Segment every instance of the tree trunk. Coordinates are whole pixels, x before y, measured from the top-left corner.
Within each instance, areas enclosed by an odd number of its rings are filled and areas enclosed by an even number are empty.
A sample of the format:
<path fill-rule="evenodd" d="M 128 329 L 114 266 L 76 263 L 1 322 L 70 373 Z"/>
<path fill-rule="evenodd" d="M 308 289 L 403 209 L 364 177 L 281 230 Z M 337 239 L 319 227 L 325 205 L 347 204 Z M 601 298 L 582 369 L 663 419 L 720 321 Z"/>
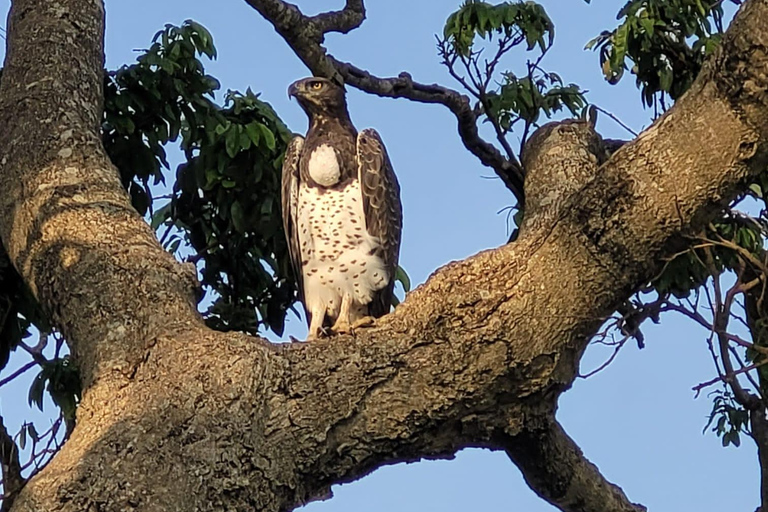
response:
<path fill-rule="evenodd" d="M 599 157 L 572 157 L 583 148 L 578 137 L 569 142 L 567 128 L 550 130 L 562 143 L 541 143 L 539 155 L 526 164 L 529 179 L 557 187 L 543 175 L 565 167 L 547 147 L 568 148 L 563 156 L 582 166 L 554 201 L 540 203 L 516 242 L 443 267 L 392 313 L 354 337 L 338 336 L 313 342 L 278 345 L 237 333 L 216 333 L 205 328 L 194 308 L 194 269 L 176 263 L 157 243 L 151 230 L 135 212 L 99 142 L 103 49 L 103 3 L 95 0 L 14 0 L 8 28 L 8 50 L 0 94 L 0 235 L 12 261 L 70 344 L 83 375 L 84 392 L 76 429 L 59 454 L 18 496 L 13 511 L 86 511 L 288 510 L 326 493 L 332 484 L 354 480 L 387 463 L 448 456 L 469 445 L 508 450 L 534 489 L 564 511 L 642 511 L 602 477 L 553 421 L 557 397 L 572 384 L 585 345 L 607 314 L 656 273 L 663 259 L 687 244 L 685 235 L 699 229 L 768 162 L 768 0 L 749 0 L 690 92 L 653 126 L 598 167 Z"/>

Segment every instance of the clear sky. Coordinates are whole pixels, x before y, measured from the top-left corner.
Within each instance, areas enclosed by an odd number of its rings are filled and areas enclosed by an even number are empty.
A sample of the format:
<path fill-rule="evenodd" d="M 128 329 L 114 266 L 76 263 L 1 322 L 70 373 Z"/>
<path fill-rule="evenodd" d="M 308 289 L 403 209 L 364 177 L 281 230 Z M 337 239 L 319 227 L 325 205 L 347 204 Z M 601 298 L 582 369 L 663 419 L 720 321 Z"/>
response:
<path fill-rule="evenodd" d="M 741 448 L 722 448 L 718 437 L 701 433 L 712 405 L 705 395 L 695 400 L 691 387 L 715 375 L 705 344 L 706 333 L 679 319 L 668 317 L 660 325 L 645 328 L 647 347 L 641 351 L 629 343 L 613 364 L 594 377 L 578 381 L 562 398 L 558 416 L 568 432 L 609 479 L 623 487 L 629 497 L 656 512 L 754 511 L 760 499 L 755 445 L 745 439 Z M 382 134 L 400 181 L 405 214 L 401 262 L 416 285 L 443 264 L 504 243 L 507 237 L 506 216 L 498 212 L 513 202 L 503 185 L 460 145 L 454 119 L 445 108 L 374 97 L 350 90 L 349 109 L 357 128 L 374 127 Z M 153 34 L 167 23 L 179 24 L 190 17 L 206 26 L 214 36 L 220 57 L 206 69 L 220 80 L 224 90 L 251 88 L 271 103 L 293 131 L 304 132 L 307 120 L 297 104 L 287 99 L 287 85 L 308 72 L 268 23 L 242 0 L 212 1 L 192 0 L 107 0 L 107 66 L 111 69 L 135 59 L 137 49 L 148 47 Z M 530 492 L 515 467 L 502 453 L 467 449 L 451 461 L 434 461 L 386 467 L 357 482 L 334 488 L 335 499 L 306 506 L 307 512 L 398 511 L 496 511 L 535 512 L 555 510 Z M 434 39 L 448 14 L 458 7 L 460 0 L 368 0 L 368 20 L 352 34 L 328 36 L 329 51 L 379 75 L 395 75 L 406 69 L 416 80 L 454 85 L 438 60 Z M 638 131 L 649 124 L 651 112 L 643 110 L 631 75 L 616 87 L 603 82 L 596 54 L 583 50 L 585 43 L 604 29 L 614 27 L 616 13 L 625 0 L 593 0 L 590 6 L 579 0 L 542 0 L 556 25 L 555 45 L 543 66 L 589 90 L 588 100 L 612 112 Z M 0 407 L 12 430 L 29 415 L 25 398 L 29 380 L 1 390 Z M 310 12 L 342 7 L 343 0 L 294 0 Z M 628 138 L 628 134 L 602 115 L 597 128 L 605 137 Z M 585 371 L 600 363 L 606 355 L 593 346 L 584 359 Z M 289 332 L 301 337 L 306 331 L 302 321 L 294 318 L 289 324 Z M 511 54 L 504 63 L 512 70 L 524 63 L 521 54 Z M 7 10 L 10 0 L 0 0 L 0 9 Z"/>

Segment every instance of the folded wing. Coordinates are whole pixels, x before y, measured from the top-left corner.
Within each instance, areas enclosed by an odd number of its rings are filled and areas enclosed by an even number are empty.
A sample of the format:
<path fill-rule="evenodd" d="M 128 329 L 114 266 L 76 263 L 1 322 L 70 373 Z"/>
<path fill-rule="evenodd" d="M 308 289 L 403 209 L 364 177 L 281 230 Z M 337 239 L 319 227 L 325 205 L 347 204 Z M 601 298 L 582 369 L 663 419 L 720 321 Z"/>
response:
<path fill-rule="evenodd" d="M 300 175 L 299 170 L 299 159 L 304 142 L 304 138 L 296 135 L 289 144 L 285 154 L 282 169 L 281 201 L 283 225 L 287 241 L 291 263 L 297 282 L 300 302 L 304 303 L 304 293 L 303 286 L 301 246 L 298 229 L 298 208 Z"/>
<path fill-rule="evenodd" d="M 357 155 L 366 227 L 369 234 L 377 238 L 380 243 L 379 255 L 384 262 L 389 278 L 388 285 L 376 293 L 369 307 L 369 314 L 377 318 L 388 313 L 391 306 L 394 284 L 394 278 L 398 263 L 402 226 L 402 211 L 399 185 L 383 143 L 378 133 L 371 128 L 359 132 L 357 139 Z"/>

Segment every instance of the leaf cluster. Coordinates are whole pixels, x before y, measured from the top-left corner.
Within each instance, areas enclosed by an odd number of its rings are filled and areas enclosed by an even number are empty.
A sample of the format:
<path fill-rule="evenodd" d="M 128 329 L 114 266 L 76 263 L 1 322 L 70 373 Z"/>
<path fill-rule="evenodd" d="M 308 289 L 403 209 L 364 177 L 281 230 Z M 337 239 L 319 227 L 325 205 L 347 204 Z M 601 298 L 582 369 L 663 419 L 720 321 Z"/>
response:
<path fill-rule="evenodd" d="M 511 39 L 514 46 L 526 41 L 528 50 L 533 49 L 537 44 L 543 53 L 551 46 L 554 40 L 554 25 L 542 6 L 533 2 L 505 2 L 495 5 L 476 0 L 467 0 L 461 5 L 460 9 L 450 15 L 446 21 L 443 33 L 444 39 L 449 42 L 459 56 L 470 57 L 477 36 L 483 39 L 493 40 L 494 36 Z"/>
<path fill-rule="evenodd" d="M 607 81 L 612 84 L 620 81 L 628 67 L 636 77 L 637 84 L 640 89 L 643 103 L 647 106 L 655 106 L 658 101 L 665 110 L 667 97 L 676 100 L 689 88 L 698 74 L 705 58 L 719 44 L 723 31 L 723 0 L 631 0 L 617 13 L 621 23 L 614 30 L 604 31 L 585 46 L 599 51 L 601 68 Z M 736 5 L 742 0 L 729 0 Z"/>
<path fill-rule="evenodd" d="M 497 92 L 488 92 L 487 97 L 487 109 L 485 113 L 487 117 L 495 117 L 506 134 L 517 122 L 522 121 L 526 125 L 532 125 L 538 122 L 542 114 L 550 118 L 556 113 L 566 109 L 574 116 L 579 115 L 587 104 L 584 93 L 578 85 L 572 83 L 565 85 L 559 75 L 553 72 L 541 72 L 520 77 L 511 72 L 503 73 L 503 82 Z"/>
<path fill-rule="evenodd" d="M 188 20 L 180 27 L 169 25 L 155 36 L 153 44 L 134 64 L 109 74 L 105 105 L 104 142 L 110 156 L 118 167 L 139 213 L 150 213 L 154 227 L 165 229 L 161 240 L 171 252 L 178 252 L 183 240 L 193 252 L 187 259 L 199 264 L 205 290 L 210 293 L 212 303 L 204 316 L 212 328 L 255 333 L 264 326 L 281 335 L 287 310 L 295 300 L 295 289 L 280 220 L 279 191 L 281 163 L 290 133 L 272 108 L 249 90 L 244 94 L 229 92 L 223 108 L 213 101 L 214 92 L 220 87 L 218 81 L 205 73 L 199 56 L 216 57 L 212 36 L 199 24 Z M 154 212 L 151 186 L 164 182 L 163 169 L 170 169 L 163 146 L 178 139 L 186 160 L 179 165 L 169 202 Z"/>
<path fill-rule="evenodd" d="M 60 408 L 65 420 L 69 424 L 75 420 L 76 408 L 81 396 L 81 389 L 79 373 L 69 356 L 41 362 L 41 370 L 34 379 L 29 390 L 28 399 L 29 405 L 36 405 L 41 412 L 43 408 L 44 390 L 48 392 L 55 405 Z"/>
<path fill-rule="evenodd" d="M 711 224 L 693 248 L 678 255 L 669 261 L 652 285 L 660 295 L 670 294 L 679 299 L 687 298 L 695 290 L 704 285 L 709 277 L 727 271 L 741 271 L 745 266 L 744 257 L 750 255 L 757 259 L 762 259 L 765 237 L 764 228 L 758 223 L 731 211 L 716 222 Z"/>
<path fill-rule="evenodd" d="M 554 42 L 554 25 L 543 6 L 534 2 L 506 2 L 494 4 L 476 0 L 468 0 L 455 12 L 449 16 L 444 27 L 442 39 L 438 38 L 439 53 L 450 74 L 477 100 L 476 110 L 494 129 L 497 139 L 510 159 L 516 156 L 506 138 L 517 123 L 522 121 L 521 149 L 530 130 L 543 115 L 549 118 L 566 107 L 574 117 L 582 112 L 586 104 L 583 91 L 575 84 L 566 85 L 559 75 L 542 69 L 541 61 Z M 525 44 L 525 51 L 535 53 L 527 60 L 525 73 L 520 74 L 508 70 L 496 73 L 502 58 L 508 51 Z"/>
<path fill-rule="evenodd" d="M 713 407 L 704 430 L 705 433 L 711 426 L 711 431 L 721 438 L 722 446 L 726 447 L 732 444 L 736 447 L 739 447 L 741 442 L 740 433 L 747 433 L 749 436 L 749 412 L 739 405 L 734 399 L 731 393 L 726 390 L 718 390 L 713 393 Z"/>

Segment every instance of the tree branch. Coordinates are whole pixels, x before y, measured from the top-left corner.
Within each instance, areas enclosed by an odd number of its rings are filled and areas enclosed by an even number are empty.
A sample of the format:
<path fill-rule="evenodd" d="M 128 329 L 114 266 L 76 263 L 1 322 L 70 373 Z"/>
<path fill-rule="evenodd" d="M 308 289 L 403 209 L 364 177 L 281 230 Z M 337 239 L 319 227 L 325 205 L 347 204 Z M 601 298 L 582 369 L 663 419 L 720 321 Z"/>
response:
<path fill-rule="evenodd" d="M 2 467 L 2 484 L 3 488 L 1 512 L 6 512 L 10 510 L 19 492 L 24 486 L 26 482 L 22 475 L 22 471 L 19 458 L 19 451 L 18 447 L 9 434 L 4 424 L 2 417 L 0 415 L 0 463 Z"/>
<path fill-rule="evenodd" d="M 337 11 L 325 12 L 309 18 L 310 22 L 315 24 L 318 30 L 323 34 L 330 32 L 335 32 L 346 33 L 360 26 L 365 18 L 365 8 L 363 0 L 347 0 L 344 10 Z"/>
<path fill-rule="evenodd" d="M 519 435 L 509 438 L 505 444 L 505 448 L 509 456 L 520 469 L 527 483 L 539 496 L 563 512 L 643 512 L 647 510 L 644 506 L 631 503 L 619 487 L 605 480 L 596 466 L 586 459 L 579 447 L 563 430 L 561 426 L 552 416 L 547 416 L 538 427 L 524 429 Z"/>
<path fill-rule="evenodd" d="M 768 165 L 768 32 L 768 0 L 750 0 L 691 90 L 659 121 L 597 169 L 591 161 L 578 188 L 549 209 L 543 200 L 539 215 L 548 222 L 531 222 L 516 242 L 443 267 L 373 328 L 313 342 L 275 345 L 237 333 L 218 333 L 206 329 L 195 312 L 192 273 L 165 253 L 129 201 L 98 142 L 103 26 L 101 4 L 92 0 L 14 0 L 10 17 L 7 58 L 0 97 L 0 234 L 15 266 L 68 340 L 86 377 L 77 426 L 59 454 L 25 487 L 14 506 L 21 512 L 78 512 L 91 509 L 280 511 L 326 493 L 332 484 L 354 480 L 385 464 L 428 457 L 447 457 L 466 446 L 506 447 L 499 433 L 563 445 L 553 454 L 545 445 L 526 448 L 549 457 L 538 470 L 522 460 L 532 482 L 538 475 L 557 474 L 560 460 L 570 460 L 589 475 L 595 472 L 556 429 L 527 424 L 525 419 L 553 411 L 558 396 L 572 384 L 585 343 L 614 309 L 657 273 L 664 258 L 683 247 L 751 179 Z M 540 482 L 542 493 L 556 500 L 586 493 L 575 468 L 564 495 L 552 482 Z M 607 503 L 620 503 L 614 489 L 598 480 Z M 42 31 L 58 39 L 42 46 L 34 36 Z M 567 136 L 576 123 L 557 129 Z M 517 459 L 525 456 L 509 446 Z"/>
<path fill-rule="evenodd" d="M 323 37 L 327 31 L 336 31 L 340 27 L 351 30 L 355 27 L 353 22 L 343 23 L 339 19 L 356 21 L 355 14 L 361 11 L 354 8 L 363 6 L 363 0 L 350 1 L 342 12 L 326 13 L 330 18 L 306 17 L 296 6 L 280 0 L 245 0 L 270 22 L 314 75 L 335 79 L 368 93 L 391 98 L 403 98 L 422 103 L 441 104 L 450 110 L 457 119 L 459 135 L 465 147 L 485 165 L 492 168 L 506 186 L 515 196 L 520 204 L 524 203 L 523 181 L 524 177 L 523 169 L 514 158 L 506 158 L 497 148 L 480 137 L 477 126 L 478 115 L 472 108 L 468 97 L 452 89 L 435 84 L 424 84 L 414 81 L 408 73 L 402 73 L 397 77 L 378 77 L 352 64 L 337 60 L 322 47 Z"/>

